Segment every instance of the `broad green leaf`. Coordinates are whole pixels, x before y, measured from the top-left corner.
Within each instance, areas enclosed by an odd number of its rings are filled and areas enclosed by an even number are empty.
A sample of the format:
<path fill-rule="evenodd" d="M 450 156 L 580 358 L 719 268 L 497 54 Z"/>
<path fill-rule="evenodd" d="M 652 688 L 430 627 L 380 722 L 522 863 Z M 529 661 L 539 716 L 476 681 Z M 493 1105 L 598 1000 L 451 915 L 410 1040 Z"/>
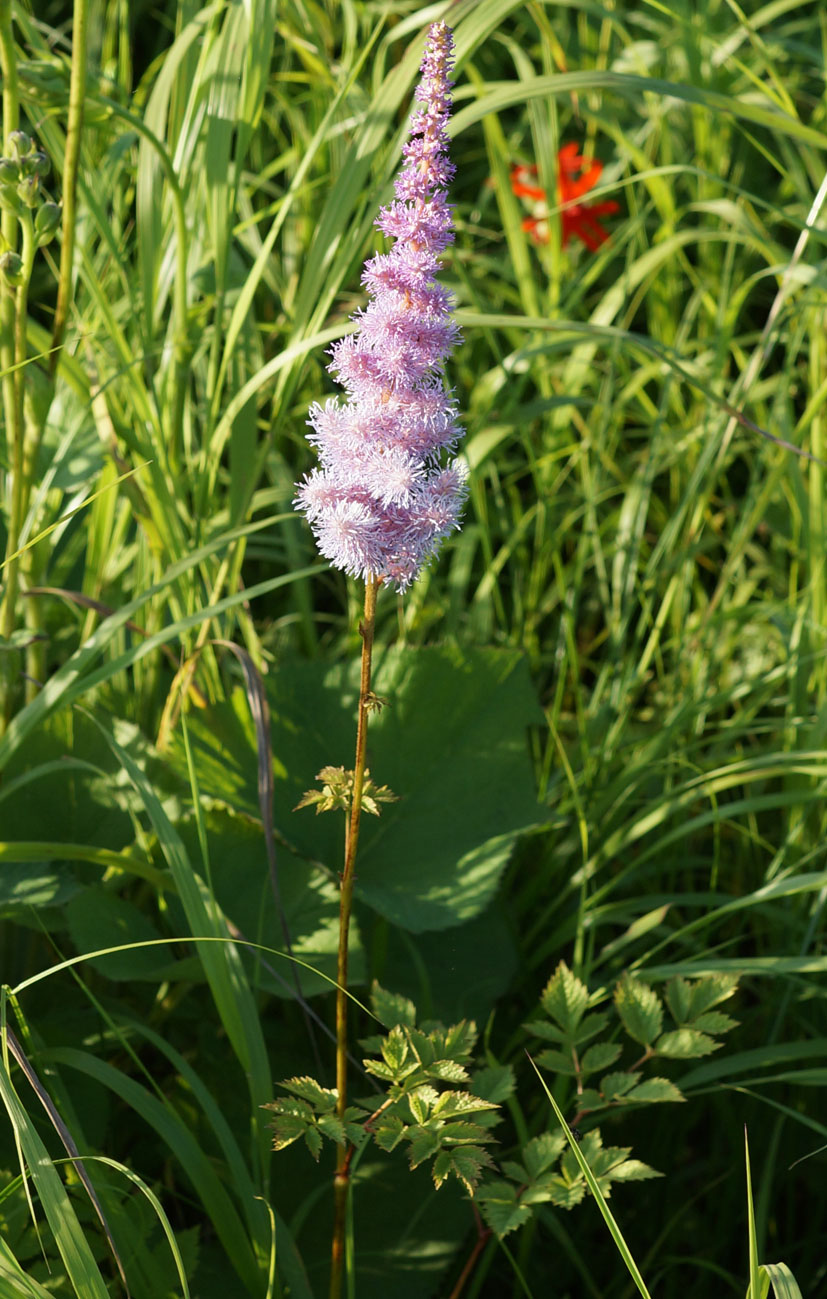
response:
<path fill-rule="evenodd" d="M 543 1184 L 547 1187 L 548 1200 L 557 1207 L 569 1210 L 581 1203 L 586 1193 L 585 1181 L 581 1177 L 578 1181 L 567 1182 L 562 1179 L 556 1179 Z"/>
<path fill-rule="evenodd" d="M 566 1035 L 575 1037 L 578 1025 L 588 1005 L 588 990 L 583 982 L 572 973 L 562 960 L 541 994 L 541 1002 L 544 1010 L 556 1022 Z"/>
<path fill-rule="evenodd" d="M 584 1076 L 605 1069 L 616 1061 L 623 1051 L 620 1043 L 597 1043 L 588 1048 L 580 1058 L 581 1072 Z"/>
<path fill-rule="evenodd" d="M 657 1039 L 655 1046 L 656 1054 L 670 1058 L 698 1058 L 707 1055 L 720 1048 L 722 1044 L 705 1034 L 690 1028 L 685 1028 L 665 1033 Z"/>
<path fill-rule="evenodd" d="M 399 802 L 384 807 L 382 817 L 361 827 L 356 893 L 399 926 L 414 932 L 451 927 L 480 914 L 491 899 L 518 835 L 541 820 L 525 736 L 526 727 L 540 716 L 524 659 L 513 651 L 392 648 L 377 656 L 373 688 L 390 703 L 370 719 L 371 773 L 401 796 Z M 322 765 L 353 766 L 359 664 L 356 660 L 331 667 L 317 661 L 283 661 L 267 679 L 275 769 L 275 818 L 282 835 L 306 856 L 338 871 L 341 858 L 341 827 L 335 817 L 314 817 L 290 812 Z M 243 698 L 192 718 L 190 726 L 203 791 L 258 817 L 254 739 Z"/>
<path fill-rule="evenodd" d="M 626 1093 L 626 1099 L 633 1101 L 660 1102 L 681 1102 L 685 1100 L 684 1095 L 676 1085 L 667 1079 L 655 1077 L 646 1080 Z"/>
<path fill-rule="evenodd" d="M 614 1002 L 625 1029 L 633 1039 L 646 1046 L 651 1045 L 660 1033 L 663 1016 L 663 1007 L 657 995 L 649 985 L 627 975 L 618 983 L 615 991 Z"/>
<path fill-rule="evenodd" d="M 339 902 L 337 885 L 320 869 L 299 859 L 283 845 L 276 844 L 277 899 L 268 867 L 263 830 L 251 817 L 238 815 L 226 808 L 212 807 L 204 814 L 209 852 L 210 885 L 222 910 L 248 940 L 264 944 L 283 956 L 251 951 L 247 959 L 257 985 L 270 994 L 295 999 L 297 988 L 306 996 L 330 991 L 336 976 Z M 354 989 L 366 976 L 359 924 L 352 919 L 350 935 L 349 980 Z M 177 825 L 191 862 L 199 860 L 200 854 L 196 824 L 190 817 Z M 169 906 L 174 920 L 182 913 L 177 899 L 171 898 Z M 304 963 L 300 966 L 289 959 L 285 929 L 289 937 L 292 954 Z"/>
<path fill-rule="evenodd" d="M 88 887 L 70 900 L 65 910 L 71 936 L 78 952 L 92 951 L 105 947 L 160 940 L 161 934 L 149 918 L 146 907 L 142 911 L 131 902 L 99 884 Z M 90 965 L 107 978 L 114 980 L 148 980 L 154 982 L 179 977 L 173 949 L 159 942 L 158 946 L 126 950 L 93 960 Z M 192 969 L 187 965 L 180 970 L 192 978 Z"/>
<path fill-rule="evenodd" d="M 307 1147 L 314 1159 L 318 1162 L 319 1157 L 323 1144 L 323 1140 L 321 1134 L 317 1128 L 311 1125 L 306 1128 L 304 1133 L 304 1137 Z"/>
<path fill-rule="evenodd" d="M 578 1110 L 589 1111 L 604 1107 L 605 1103 L 604 1099 L 600 1092 L 595 1088 L 584 1088 L 582 1092 L 577 1094 L 575 1099 Z"/>

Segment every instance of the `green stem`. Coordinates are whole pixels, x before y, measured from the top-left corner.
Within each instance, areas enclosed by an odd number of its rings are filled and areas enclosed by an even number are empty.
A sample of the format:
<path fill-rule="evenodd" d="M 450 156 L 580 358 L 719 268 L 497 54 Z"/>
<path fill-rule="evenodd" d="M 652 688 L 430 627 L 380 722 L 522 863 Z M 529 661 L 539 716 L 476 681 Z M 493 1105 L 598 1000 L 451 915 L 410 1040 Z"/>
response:
<path fill-rule="evenodd" d="M 347 1065 L 348 1043 L 347 1021 L 348 941 L 363 793 L 371 680 L 371 668 L 378 584 L 373 578 L 366 581 L 364 615 L 360 628 L 362 640 L 361 677 L 352 801 L 346 836 L 344 869 L 341 876 L 336 1008 L 336 1062 L 337 1114 L 340 1119 L 344 1118 L 347 1105 Z M 337 1147 L 337 1164 L 334 1179 L 334 1224 L 331 1257 L 330 1299 L 340 1299 L 344 1265 L 346 1217 L 352 1147 L 344 1144 Z"/>
<path fill-rule="evenodd" d="M 72 33 L 72 57 L 65 155 L 62 181 L 63 201 L 62 237 L 57 300 L 53 330 L 50 372 L 54 374 L 65 331 L 72 294 L 72 274 L 76 221 L 76 193 L 83 120 L 83 109 L 86 91 L 88 0 L 75 0 Z"/>
<path fill-rule="evenodd" d="M 19 217 L 22 240 L 23 281 L 16 289 L 13 301 L 12 318 L 13 329 L 10 416 L 7 434 L 8 459 L 11 482 L 11 496 L 8 528 L 3 602 L 0 614 L 0 635 L 7 641 L 16 628 L 16 608 L 19 583 L 20 557 L 18 553 L 29 494 L 26 477 L 25 434 L 23 399 L 27 350 L 27 316 L 28 290 L 35 252 L 33 224 L 30 213 L 24 212 Z M 4 670 L 1 728 L 11 719 L 13 707 L 15 664 L 9 655 Z M 8 397 L 4 390 L 4 403 Z"/>

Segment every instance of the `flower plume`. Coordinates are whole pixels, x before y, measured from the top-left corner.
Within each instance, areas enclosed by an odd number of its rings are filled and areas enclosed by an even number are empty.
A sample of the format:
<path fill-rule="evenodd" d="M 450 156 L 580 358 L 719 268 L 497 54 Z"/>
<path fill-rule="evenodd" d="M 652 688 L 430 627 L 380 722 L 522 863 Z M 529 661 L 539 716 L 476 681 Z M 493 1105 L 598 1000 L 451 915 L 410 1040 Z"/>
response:
<path fill-rule="evenodd" d="M 395 199 L 380 210 L 375 224 L 394 244 L 390 251 L 372 256 L 364 267 L 362 282 L 371 301 L 352 317 L 359 329 L 334 344 L 329 368 L 346 392 L 345 402 L 314 403 L 309 412 L 310 440 L 321 462 L 298 486 L 295 504 L 307 516 L 321 554 L 350 575 L 389 582 L 402 592 L 415 578 L 458 522 L 466 493 L 465 472 L 461 461 L 445 462 L 443 452 L 454 450 L 461 435 L 454 395 L 444 386 L 443 364 L 460 336 L 452 319 L 450 294 L 436 281 L 440 255 L 453 239 L 452 212 L 445 193 L 455 171 L 448 157 L 447 123 L 451 109 L 452 34 L 443 21 L 430 26 L 408 141 L 403 147 L 404 165 L 395 182 Z"/>

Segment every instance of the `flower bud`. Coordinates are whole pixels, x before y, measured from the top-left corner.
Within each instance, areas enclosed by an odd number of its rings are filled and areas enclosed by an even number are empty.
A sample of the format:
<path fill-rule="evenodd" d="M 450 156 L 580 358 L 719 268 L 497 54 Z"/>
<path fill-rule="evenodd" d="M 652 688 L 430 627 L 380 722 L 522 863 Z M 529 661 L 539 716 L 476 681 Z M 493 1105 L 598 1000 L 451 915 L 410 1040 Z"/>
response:
<path fill-rule="evenodd" d="M 0 160 L 0 184 L 16 184 L 20 178 L 20 172 L 17 162 L 10 158 L 3 156 Z"/>
<path fill-rule="evenodd" d="M 51 169 L 50 161 L 47 155 L 42 151 L 38 150 L 31 155 L 31 160 L 33 164 L 34 174 L 41 178 L 47 176 Z"/>
<path fill-rule="evenodd" d="M 52 202 L 46 202 L 38 210 L 35 219 L 35 235 L 39 246 L 44 246 L 51 241 L 61 222 L 62 210 L 60 206 Z"/>
<path fill-rule="evenodd" d="M 11 154 L 19 160 L 30 153 L 32 149 L 32 140 L 26 133 L 21 130 L 15 130 L 9 134 L 7 141 Z"/>
<path fill-rule="evenodd" d="M 10 251 L 0 256 L 0 274 L 5 282 L 10 287 L 16 287 L 24 282 L 24 267 L 22 258 L 16 253 Z"/>
<path fill-rule="evenodd" d="M 37 176 L 33 175 L 24 178 L 17 187 L 17 193 L 24 204 L 31 209 L 37 207 L 40 201 L 39 186 L 39 180 Z"/>

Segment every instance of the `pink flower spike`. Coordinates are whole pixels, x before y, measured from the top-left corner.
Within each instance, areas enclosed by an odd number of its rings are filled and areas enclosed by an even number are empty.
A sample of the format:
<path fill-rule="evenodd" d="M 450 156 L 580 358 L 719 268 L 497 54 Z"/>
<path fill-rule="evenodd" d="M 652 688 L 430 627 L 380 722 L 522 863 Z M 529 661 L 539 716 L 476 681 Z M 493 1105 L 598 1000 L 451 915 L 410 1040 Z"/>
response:
<path fill-rule="evenodd" d="M 319 465 L 297 487 L 294 505 L 307 516 L 321 554 L 351 576 L 384 580 L 403 592 L 436 553 L 444 537 L 457 527 L 467 493 L 465 468 L 459 461 L 444 463 L 444 454 L 453 451 L 463 431 L 456 420 L 456 401 L 444 382 L 444 362 L 461 336 L 451 317 L 451 296 L 436 280 L 440 255 L 454 239 L 452 212 L 445 193 L 455 170 L 448 157 L 447 125 L 451 109 L 452 33 L 444 21 L 430 25 L 408 141 L 403 148 L 404 165 L 395 183 L 395 199 L 380 210 L 375 223 L 394 244 L 390 251 L 368 259 L 361 279 L 370 299 L 366 308 L 352 316 L 358 330 L 333 344 L 330 368 L 346 392 L 346 402 L 314 403 L 309 410 L 310 441 L 319 454 Z"/>

